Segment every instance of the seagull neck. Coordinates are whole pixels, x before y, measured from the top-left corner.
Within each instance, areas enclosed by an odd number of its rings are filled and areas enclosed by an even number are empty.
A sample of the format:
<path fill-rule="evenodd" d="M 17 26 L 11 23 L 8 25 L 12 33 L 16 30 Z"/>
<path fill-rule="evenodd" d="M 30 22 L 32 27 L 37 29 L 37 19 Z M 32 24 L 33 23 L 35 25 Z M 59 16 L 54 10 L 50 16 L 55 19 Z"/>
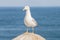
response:
<path fill-rule="evenodd" d="M 27 10 L 26 13 L 27 16 L 31 16 L 30 10 Z"/>

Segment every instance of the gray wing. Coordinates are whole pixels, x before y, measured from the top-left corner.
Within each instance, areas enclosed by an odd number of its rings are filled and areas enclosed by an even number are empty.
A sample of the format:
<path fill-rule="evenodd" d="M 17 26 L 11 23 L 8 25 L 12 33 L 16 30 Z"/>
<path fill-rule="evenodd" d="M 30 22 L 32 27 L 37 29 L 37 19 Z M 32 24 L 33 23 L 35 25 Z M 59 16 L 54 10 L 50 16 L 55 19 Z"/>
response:
<path fill-rule="evenodd" d="M 32 20 L 37 26 L 38 24 L 34 18 L 32 18 Z"/>

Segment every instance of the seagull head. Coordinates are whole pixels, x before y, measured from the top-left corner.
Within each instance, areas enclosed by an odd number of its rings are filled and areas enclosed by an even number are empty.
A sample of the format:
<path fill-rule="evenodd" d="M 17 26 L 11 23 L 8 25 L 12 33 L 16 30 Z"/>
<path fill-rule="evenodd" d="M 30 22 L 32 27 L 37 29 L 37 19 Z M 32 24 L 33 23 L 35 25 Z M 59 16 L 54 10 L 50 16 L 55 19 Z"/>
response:
<path fill-rule="evenodd" d="M 25 6 L 23 10 L 23 11 L 26 10 L 24 11 L 30 10 L 30 7 L 29 6 Z"/>

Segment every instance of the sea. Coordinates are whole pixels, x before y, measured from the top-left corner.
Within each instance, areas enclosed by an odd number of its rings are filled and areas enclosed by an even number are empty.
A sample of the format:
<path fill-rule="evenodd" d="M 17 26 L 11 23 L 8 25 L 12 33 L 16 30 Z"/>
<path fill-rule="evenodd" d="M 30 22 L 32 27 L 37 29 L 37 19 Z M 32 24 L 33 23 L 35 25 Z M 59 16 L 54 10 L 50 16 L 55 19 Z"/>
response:
<path fill-rule="evenodd" d="M 38 26 L 35 27 L 35 33 L 42 36 L 43 37 L 47 40 L 60 40 L 60 7 L 31 7 L 31 14 L 34 19 L 35 17 L 36 22 L 37 20 Z M 26 13 L 25 12 L 24 10 L 23 12 L 23 7 L 0 7 L 0 40 L 11 40 L 16 37 L 26 32 L 27 27 L 24 25 L 24 17 Z M 29 32 L 32 32 L 32 28 L 29 28 Z"/>

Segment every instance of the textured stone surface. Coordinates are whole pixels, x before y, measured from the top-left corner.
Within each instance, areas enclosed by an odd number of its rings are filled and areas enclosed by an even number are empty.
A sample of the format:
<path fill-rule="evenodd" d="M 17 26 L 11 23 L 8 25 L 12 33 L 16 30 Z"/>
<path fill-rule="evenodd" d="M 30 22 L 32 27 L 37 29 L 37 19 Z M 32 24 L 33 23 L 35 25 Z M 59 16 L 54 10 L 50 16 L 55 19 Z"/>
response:
<path fill-rule="evenodd" d="M 26 33 L 20 35 L 13 39 L 11 40 L 45 40 L 45 38 L 43 38 L 43 37 L 39 35 L 34 33 L 30 33 L 26 32 Z"/>

